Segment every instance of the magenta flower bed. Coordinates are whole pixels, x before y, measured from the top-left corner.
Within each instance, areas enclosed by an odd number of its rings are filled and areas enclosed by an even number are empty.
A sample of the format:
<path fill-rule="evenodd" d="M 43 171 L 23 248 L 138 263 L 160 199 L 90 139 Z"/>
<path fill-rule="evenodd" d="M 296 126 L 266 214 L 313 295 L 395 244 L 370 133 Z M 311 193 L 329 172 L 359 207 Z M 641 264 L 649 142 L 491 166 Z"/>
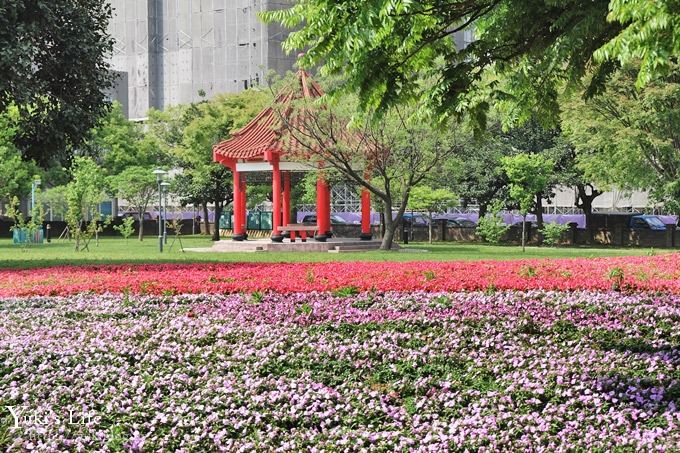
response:
<path fill-rule="evenodd" d="M 608 290 L 614 287 L 627 291 L 662 291 L 680 294 L 680 253 L 647 257 L 626 257 L 587 259 L 445 262 L 341 262 L 319 263 L 250 263 L 93 266 L 69 266 L 24 270 L 0 270 L 0 297 L 43 295 L 67 295 L 85 292 L 104 293 L 109 292 L 139 294 L 231 293 L 237 292 L 270 291 L 284 293 L 333 290 L 351 286 L 361 290 L 400 291 L 468 291 L 494 289 L 533 290 Z"/>
<path fill-rule="evenodd" d="M 40 418 L 16 422 L 7 411 L 0 419 L 0 450 L 19 451 L 298 451 L 315 450 L 384 451 L 607 451 L 674 450 L 680 443 L 680 328 L 680 295 L 540 291 L 469 293 L 419 292 L 363 292 L 345 288 L 335 294 L 319 293 L 166 296 L 90 295 L 4 299 L 0 304 L 0 405 Z"/>

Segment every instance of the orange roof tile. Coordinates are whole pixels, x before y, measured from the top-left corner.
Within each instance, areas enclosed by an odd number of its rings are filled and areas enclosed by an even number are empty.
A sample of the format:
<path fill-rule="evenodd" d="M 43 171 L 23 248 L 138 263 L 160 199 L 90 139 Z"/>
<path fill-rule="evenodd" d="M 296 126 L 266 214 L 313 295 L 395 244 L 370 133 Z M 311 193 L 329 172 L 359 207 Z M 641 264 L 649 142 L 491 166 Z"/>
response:
<path fill-rule="evenodd" d="M 237 132 L 233 133 L 231 138 L 221 142 L 213 147 L 213 156 L 216 161 L 237 159 L 252 160 L 264 159 L 265 152 L 270 151 L 285 155 L 286 148 L 297 148 L 303 145 L 295 143 L 293 137 L 288 144 L 282 143 L 282 138 L 285 134 L 278 111 L 273 107 L 267 107 L 245 126 Z M 324 95 L 323 89 L 313 80 L 305 70 L 298 70 L 297 75 L 299 83 L 294 89 L 288 88 L 282 90 L 275 99 L 275 105 L 284 106 L 283 114 L 289 120 L 292 109 L 288 106 L 292 100 L 306 98 L 314 99 Z M 291 122 L 297 122 L 292 117 Z"/>

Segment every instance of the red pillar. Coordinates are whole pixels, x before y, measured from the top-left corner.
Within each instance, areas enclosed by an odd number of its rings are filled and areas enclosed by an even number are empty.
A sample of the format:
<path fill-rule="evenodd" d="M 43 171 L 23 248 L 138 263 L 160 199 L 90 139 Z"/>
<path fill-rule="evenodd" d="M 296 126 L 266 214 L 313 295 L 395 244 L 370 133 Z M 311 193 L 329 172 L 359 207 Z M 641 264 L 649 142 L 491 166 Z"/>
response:
<path fill-rule="evenodd" d="M 241 204 L 242 200 L 241 195 L 241 190 L 240 173 L 235 170 L 235 165 L 232 166 L 233 182 L 233 210 L 234 214 L 233 225 L 232 224 L 233 230 L 232 239 L 236 241 L 241 241 L 245 239 L 241 218 L 242 213 Z"/>
<path fill-rule="evenodd" d="M 241 213 L 240 218 L 241 222 L 241 226 L 244 237 L 244 239 L 247 239 L 247 214 L 246 205 L 247 200 L 246 193 L 247 193 L 246 178 L 245 174 L 240 174 L 241 186 L 241 194 L 240 192 L 241 199 L 241 206 L 240 204 Z"/>
<path fill-rule="evenodd" d="M 328 234 L 330 231 L 330 194 L 327 182 L 325 180 L 320 172 L 317 178 L 317 191 L 316 195 L 317 205 L 317 235 L 315 239 L 318 241 L 323 242 L 328 238 Z"/>
<path fill-rule="evenodd" d="M 331 191 L 330 187 L 326 182 L 325 187 L 324 201 L 325 211 L 326 216 L 325 221 L 327 236 L 330 237 L 332 236 L 331 228 Z"/>
<path fill-rule="evenodd" d="M 363 188 L 361 194 L 361 231 L 360 240 L 371 240 L 372 238 L 370 218 L 371 216 L 371 201 L 370 192 L 367 188 Z"/>
<path fill-rule="evenodd" d="M 290 224 L 291 202 L 291 176 L 289 170 L 284 173 L 283 198 L 283 219 L 282 223 L 284 226 Z"/>
<path fill-rule="evenodd" d="M 272 196 L 273 210 L 272 233 L 272 241 L 279 242 L 283 240 L 282 234 L 276 229 L 281 226 L 281 200 L 282 196 L 281 189 L 281 174 L 278 160 L 273 160 L 272 165 L 273 170 L 272 171 L 273 178 L 272 183 Z"/>

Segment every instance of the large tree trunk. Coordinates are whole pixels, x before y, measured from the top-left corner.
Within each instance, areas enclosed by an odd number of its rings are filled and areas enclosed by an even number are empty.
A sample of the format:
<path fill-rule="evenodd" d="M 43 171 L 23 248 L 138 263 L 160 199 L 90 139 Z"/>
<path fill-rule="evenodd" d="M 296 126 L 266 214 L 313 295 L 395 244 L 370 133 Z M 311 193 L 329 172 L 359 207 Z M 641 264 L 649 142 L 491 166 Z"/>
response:
<path fill-rule="evenodd" d="M 384 203 L 384 216 L 385 230 L 380 248 L 382 250 L 391 250 L 393 242 L 396 231 L 397 222 L 398 218 L 394 220 L 392 218 L 392 210 L 391 203 Z"/>
<path fill-rule="evenodd" d="M 539 245 L 543 243 L 543 236 L 542 232 L 544 224 L 543 213 L 542 199 L 541 194 L 536 194 L 536 205 L 535 209 L 536 213 L 536 219 L 538 231 L 537 232 L 537 237 Z"/>
<path fill-rule="evenodd" d="M 486 215 L 488 208 L 488 204 L 486 203 L 480 203 L 479 206 L 478 218 L 481 219 Z"/>
<path fill-rule="evenodd" d="M 223 209 L 219 204 L 220 203 L 215 203 L 215 216 L 213 225 L 213 229 L 212 240 L 215 241 L 219 241 L 220 239 L 220 233 L 219 224 Z"/>
<path fill-rule="evenodd" d="M 428 226 L 428 232 L 429 242 L 431 245 L 433 241 L 432 236 L 433 238 L 433 218 L 432 213 L 429 213 L 429 217 L 428 219 L 429 223 Z"/>
<path fill-rule="evenodd" d="M 209 215 L 207 203 L 203 203 L 202 206 L 204 217 L 203 219 L 204 223 L 205 230 L 205 234 L 210 235 L 211 233 L 209 218 Z"/>
<path fill-rule="evenodd" d="M 142 210 L 138 211 L 138 218 L 139 228 L 138 237 L 139 241 L 143 241 L 143 224 L 144 212 L 145 211 Z M 159 223 L 160 221 L 160 213 L 159 215 Z"/>
<path fill-rule="evenodd" d="M 522 238 L 521 240 L 522 250 L 523 254 L 525 252 L 526 236 L 526 214 L 523 215 L 522 230 Z"/>
<path fill-rule="evenodd" d="M 576 207 L 580 209 L 584 212 L 586 221 L 586 228 L 588 231 L 588 239 L 589 243 L 594 243 L 594 231 L 592 206 L 594 199 L 602 193 L 589 184 L 578 184 L 576 187 Z M 586 187 L 590 187 L 592 193 L 588 194 Z"/>

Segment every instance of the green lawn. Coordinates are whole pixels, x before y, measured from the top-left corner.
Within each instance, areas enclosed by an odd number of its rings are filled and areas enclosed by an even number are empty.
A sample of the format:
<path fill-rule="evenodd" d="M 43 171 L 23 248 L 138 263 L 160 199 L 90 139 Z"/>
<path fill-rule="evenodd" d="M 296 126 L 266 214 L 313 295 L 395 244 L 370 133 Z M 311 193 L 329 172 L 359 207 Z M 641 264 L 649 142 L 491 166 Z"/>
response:
<path fill-rule="evenodd" d="M 463 244 L 451 243 L 430 245 L 423 243 L 409 244 L 406 248 L 428 251 L 410 253 L 377 251 L 339 254 L 321 253 L 270 252 L 250 253 L 212 253 L 180 252 L 178 246 L 161 254 L 158 250 L 158 244 L 155 238 L 150 237 L 141 242 L 131 238 L 127 244 L 122 238 L 102 238 L 98 247 L 91 243 L 90 251 L 78 252 L 73 251 L 73 243 L 57 240 L 45 245 L 24 247 L 13 245 L 10 240 L 0 240 L 0 268 L 21 268 L 51 266 L 70 264 L 102 264 L 179 262 L 298 262 L 356 261 L 363 260 L 373 261 L 460 260 L 546 258 L 644 255 L 650 253 L 650 249 L 634 248 L 588 248 L 584 247 L 566 248 L 528 247 L 526 253 L 522 253 L 518 246 L 494 246 L 478 244 Z M 204 236 L 183 237 L 184 247 L 210 247 L 211 243 L 210 239 Z"/>

